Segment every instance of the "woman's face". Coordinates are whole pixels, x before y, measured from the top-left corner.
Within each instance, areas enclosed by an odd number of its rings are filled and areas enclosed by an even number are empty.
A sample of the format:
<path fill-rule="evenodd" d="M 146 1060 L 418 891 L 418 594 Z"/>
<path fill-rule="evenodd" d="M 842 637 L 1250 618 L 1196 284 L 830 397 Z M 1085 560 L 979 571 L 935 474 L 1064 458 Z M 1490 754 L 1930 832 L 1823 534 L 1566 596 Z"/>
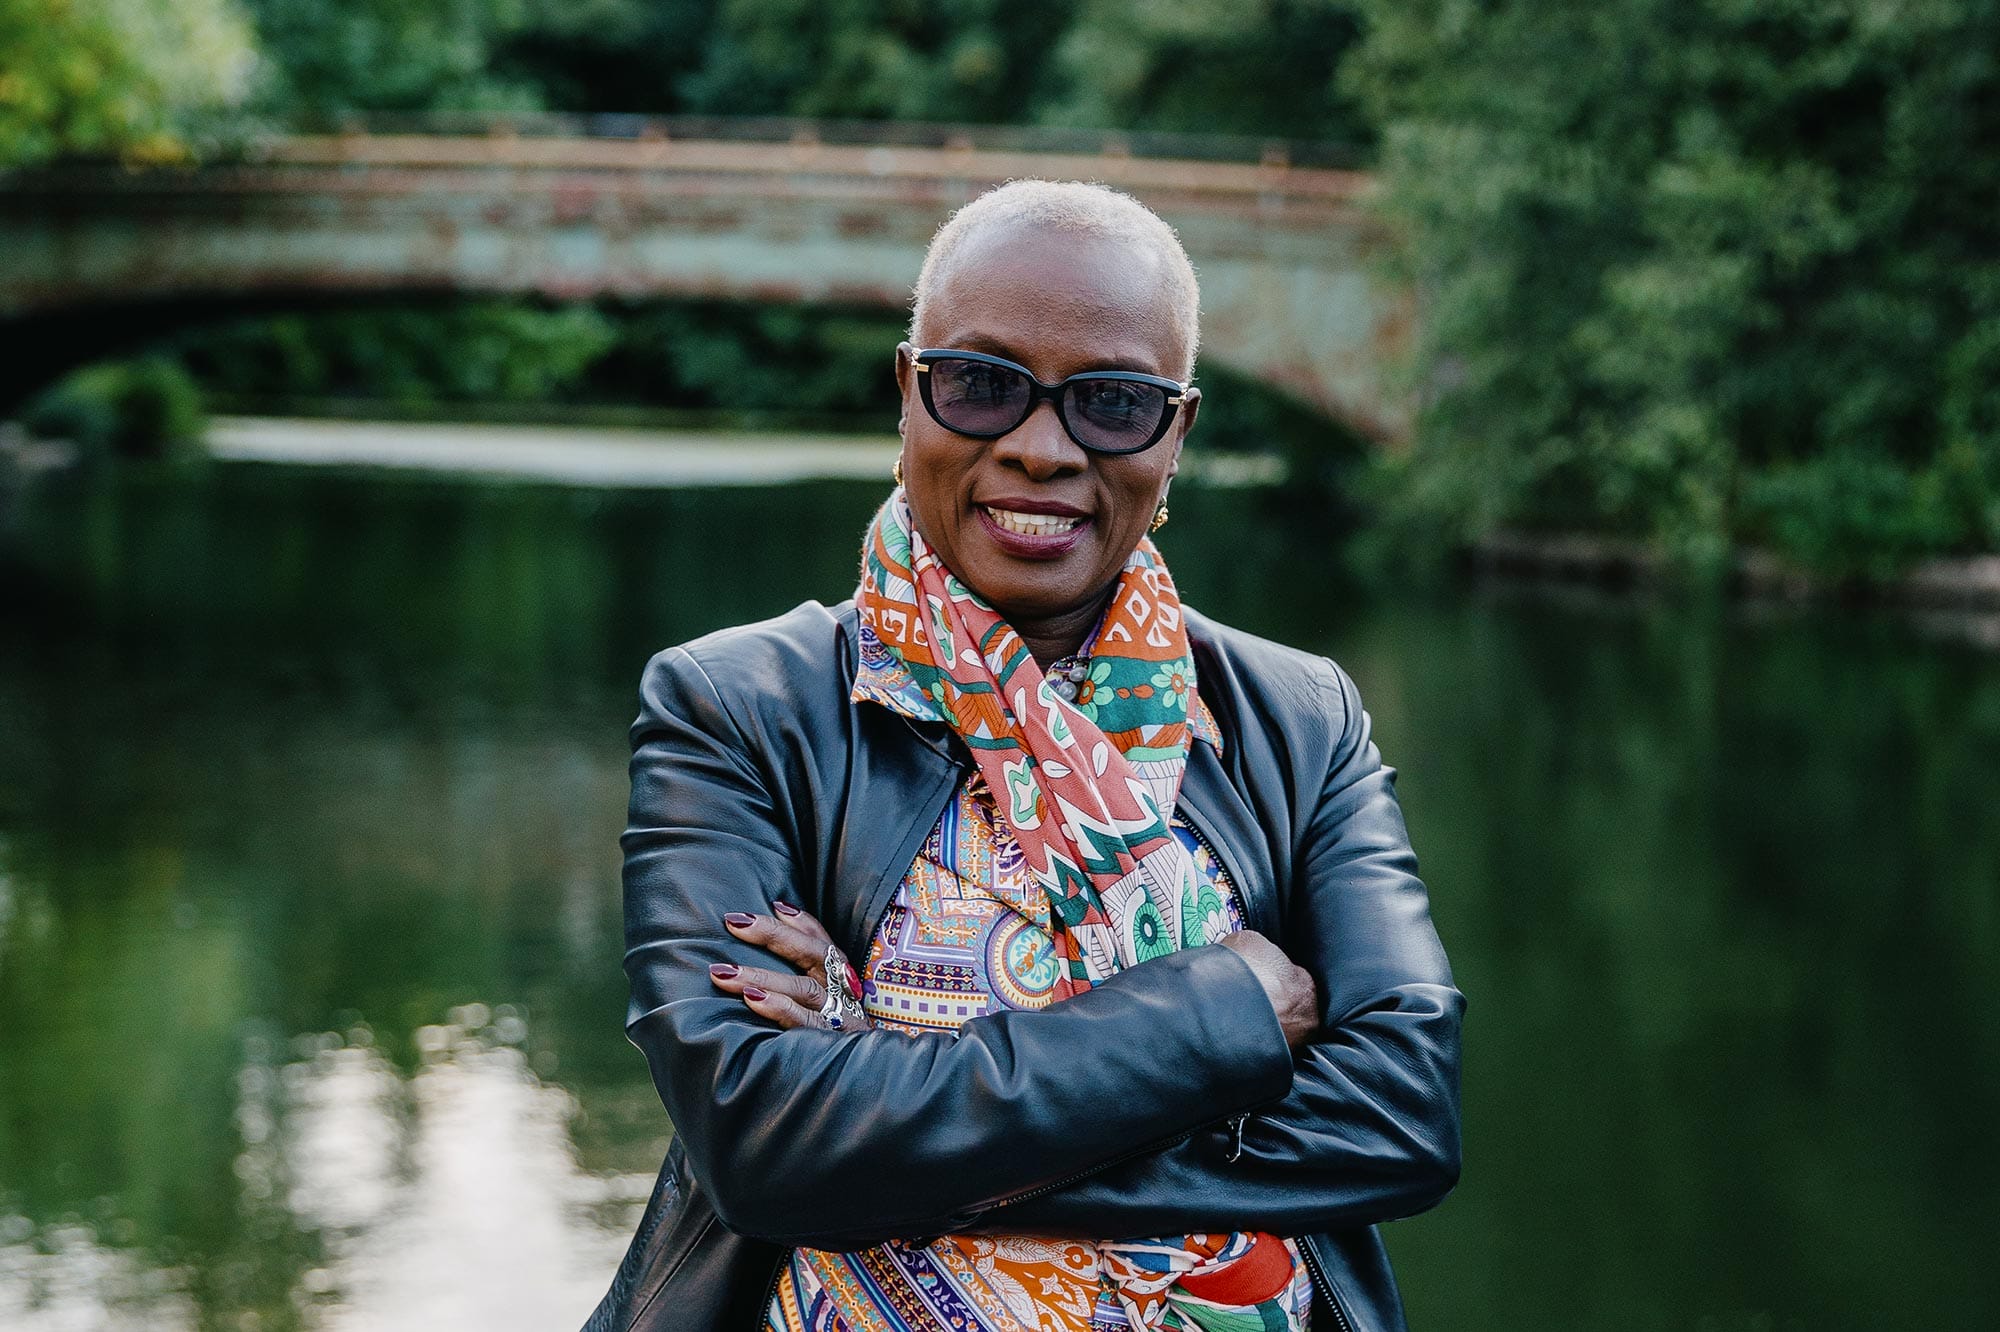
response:
<path fill-rule="evenodd" d="M 910 343 L 898 347 L 896 371 L 903 397 L 904 483 L 915 525 L 950 570 L 1017 627 L 1084 612 L 1097 605 L 1146 530 L 1177 467 L 1183 439 L 1194 419 L 1198 393 L 1191 391 L 1164 439 L 1142 453 L 1112 456 L 1089 453 L 1068 436 L 1049 401 L 1042 402 L 1015 431 L 993 440 L 962 436 L 934 422 L 921 403 Z M 1185 352 L 1157 255 L 1127 243 L 1022 225 L 982 232 L 966 239 L 928 294 L 920 336 L 928 347 L 980 351 L 1018 362 L 1047 384 L 1084 370 L 1125 369 L 1178 379 L 1185 373 Z M 1044 515 L 1039 532 L 1009 531 L 1018 514 Z M 1075 518 L 1068 531 L 1046 531 Z"/>

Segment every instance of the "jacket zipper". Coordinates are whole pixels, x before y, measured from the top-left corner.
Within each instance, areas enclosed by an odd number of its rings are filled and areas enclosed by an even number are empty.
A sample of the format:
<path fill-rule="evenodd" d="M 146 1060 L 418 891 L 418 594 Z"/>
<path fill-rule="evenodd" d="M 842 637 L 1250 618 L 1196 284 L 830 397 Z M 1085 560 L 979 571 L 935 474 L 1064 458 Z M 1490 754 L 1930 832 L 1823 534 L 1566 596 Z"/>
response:
<path fill-rule="evenodd" d="M 1326 1275 L 1317 1253 L 1312 1237 L 1306 1236 L 1299 1239 L 1299 1247 L 1308 1269 L 1309 1277 L 1318 1288 L 1328 1304 L 1340 1332 L 1353 1332 L 1353 1326 L 1337 1296 L 1330 1280 Z"/>
<path fill-rule="evenodd" d="M 1238 917 L 1246 929 L 1249 925 L 1250 916 L 1246 897 L 1238 885 L 1237 878 L 1212 841 L 1203 831 L 1187 808 L 1183 806 L 1177 811 L 1195 839 L 1220 869 L 1224 884 L 1236 905 Z M 1244 1128 L 1248 1117 L 1247 1111 L 1230 1118 L 1227 1122 L 1230 1132 L 1230 1149 L 1224 1159 L 1226 1163 L 1232 1164 L 1241 1159 Z"/>
<path fill-rule="evenodd" d="M 1194 1128 L 1129 1150 L 1094 1166 L 1056 1181 L 997 1199 L 981 1211 L 1034 1198 L 1066 1187 L 1131 1159 L 1180 1144 L 1217 1121 Z"/>
<path fill-rule="evenodd" d="M 1187 804 L 1176 805 L 1176 812 L 1202 848 L 1207 851 L 1221 870 L 1223 878 L 1238 909 L 1238 913 L 1246 928 L 1250 926 L 1250 914 L 1246 898 L 1238 884 L 1238 874 L 1201 825 L 1194 811 Z"/>
<path fill-rule="evenodd" d="M 766 1291 L 765 1296 L 756 1313 L 755 1332 L 761 1332 L 770 1322 L 769 1311 L 776 1296 L 784 1270 L 791 1260 L 792 1254 L 790 1250 L 784 1250 L 774 1267 Z"/>
<path fill-rule="evenodd" d="M 1297 1240 L 1308 1270 L 1309 1278 L 1320 1292 L 1333 1314 L 1338 1332 L 1353 1332 L 1353 1326 L 1322 1265 L 1311 1236 Z M 1189 830 L 1222 870 L 1225 883 L 1237 905 L 1244 927 L 1249 927 L 1250 915 L 1246 898 L 1233 871 L 1187 807 L 1179 809 Z M 1232 1132 L 1232 1146 L 1226 1160 L 1232 1163 L 1241 1157 L 1243 1127 L 1248 1117 L 1247 1112 L 1233 1117 L 1228 1121 Z"/>
<path fill-rule="evenodd" d="M 1202 829 L 1185 807 L 1178 807 L 1176 811 L 1181 817 L 1198 844 L 1206 851 L 1221 870 L 1225 884 L 1237 907 L 1239 916 L 1247 929 L 1250 920 L 1247 900 L 1237 884 L 1236 876 L 1218 850 L 1212 840 Z"/>

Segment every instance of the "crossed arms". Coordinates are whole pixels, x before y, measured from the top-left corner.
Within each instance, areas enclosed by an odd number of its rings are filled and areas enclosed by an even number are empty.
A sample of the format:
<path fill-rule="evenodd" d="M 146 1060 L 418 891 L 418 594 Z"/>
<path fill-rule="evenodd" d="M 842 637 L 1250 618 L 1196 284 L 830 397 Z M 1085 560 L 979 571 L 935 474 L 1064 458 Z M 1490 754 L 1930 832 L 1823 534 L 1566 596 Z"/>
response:
<path fill-rule="evenodd" d="M 1321 1031 L 1294 1054 L 1250 966 L 1219 944 L 1184 950 L 1126 970 L 1089 991 L 1037 1012 L 999 1012 L 964 1023 L 957 1037 L 777 1028 L 710 984 L 709 963 L 768 964 L 769 958 L 721 927 L 723 911 L 769 913 L 778 899 L 807 903 L 796 801 L 809 769 L 746 738 L 707 670 L 679 649 L 649 667 L 634 742 L 631 820 L 624 840 L 631 1039 L 644 1051 L 691 1166 L 728 1228 L 779 1243 L 833 1250 L 963 1231 L 1105 1238 L 1231 1229 L 1298 1235 L 1362 1225 L 1423 1210 L 1456 1181 L 1459 994 L 1452 986 L 1392 789 L 1350 680 L 1326 665 L 1325 771 L 1294 829 L 1292 894 L 1282 946 L 1315 977 L 1322 1003 Z M 1238 1151 L 1225 1121 L 1248 1111 Z"/>

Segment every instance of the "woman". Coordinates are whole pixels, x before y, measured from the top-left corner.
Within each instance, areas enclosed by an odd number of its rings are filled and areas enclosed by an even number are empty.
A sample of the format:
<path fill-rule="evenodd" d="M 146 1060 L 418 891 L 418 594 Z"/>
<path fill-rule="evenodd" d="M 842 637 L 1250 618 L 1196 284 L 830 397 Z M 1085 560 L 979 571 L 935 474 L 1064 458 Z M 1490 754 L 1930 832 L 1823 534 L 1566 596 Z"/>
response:
<path fill-rule="evenodd" d="M 856 599 L 713 635 L 655 657 L 643 682 L 625 866 L 631 1037 L 646 1054 L 677 1134 L 638 1236 L 590 1327 L 695 1329 L 1389 1329 L 1404 1323 L 1375 1222 L 1429 1208 L 1456 1182 L 1459 1011 L 1394 795 L 1352 683 L 1333 663 L 1228 629 L 1182 607 L 1149 530 L 1165 522 L 1167 491 L 1197 412 L 1195 275 L 1171 230 L 1135 201 L 1097 186 L 1016 181 L 964 207 L 933 240 L 896 370 L 904 401 L 897 487 L 869 529 Z"/>

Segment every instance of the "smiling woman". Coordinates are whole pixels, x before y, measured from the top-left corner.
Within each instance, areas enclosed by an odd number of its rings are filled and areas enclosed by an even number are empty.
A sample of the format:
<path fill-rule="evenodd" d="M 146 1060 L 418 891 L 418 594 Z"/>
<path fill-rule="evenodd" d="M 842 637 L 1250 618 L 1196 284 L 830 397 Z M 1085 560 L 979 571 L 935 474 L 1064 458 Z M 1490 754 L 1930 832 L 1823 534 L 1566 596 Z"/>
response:
<path fill-rule="evenodd" d="M 898 484 L 869 527 L 855 599 L 720 633 L 659 654 L 643 680 L 624 851 L 631 1039 L 645 1052 L 677 1134 L 642 1225 L 590 1328 L 879 1329 L 1398 1329 L 1404 1320 L 1374 1223 L 1430 1207 L 1456 1182 L 1459 996 L 1438 942 L 1393 791 L 1351 680 L 1331 662 L 1226 628 L 1184 607 L 1153 541 L 1201 396 L 1191 385 L 1197 330 L 1195 273 L 1170 229 L 1135 201 L 1099 186 L 1016 181 L 961 209 L 934 241 L 894 365 L 903 403 Z"/>
<path fill-rule="evenodd" d="M 900 426 L 911 516 L 943 564 L 1002 611 L 1032 650 L 1073 651 L 1094 625 L 1118 573 L 1163 504 L 1201 395 L 1180 381 L 1192 371 L 1195 305 L 1193 269 L 1166 224 L 1123 195 L 1024 181 L 976 200 L 943 228 L 920 277 L 911 334 L 927 347 L 987 355 L 985 365 L 902 344 L 895 360 L 905 406 Z M 1104 394 L 1081 394 L 1080 386 L 1119 384 L 1151 409 L 1123 429 L 1080 421 Z M 1138 380 L 1072 379 L 1108 372 L 1138 373 Z M 957 393 L 978 393 L 988 405 L 963 405 Z M 1053 398 L 1054 411 L 1039 410 L 1040 397 Z M 937 380 L 954 388 L 941 403 Z M 914 396 L 927 410 L 910 412 Z"/>

